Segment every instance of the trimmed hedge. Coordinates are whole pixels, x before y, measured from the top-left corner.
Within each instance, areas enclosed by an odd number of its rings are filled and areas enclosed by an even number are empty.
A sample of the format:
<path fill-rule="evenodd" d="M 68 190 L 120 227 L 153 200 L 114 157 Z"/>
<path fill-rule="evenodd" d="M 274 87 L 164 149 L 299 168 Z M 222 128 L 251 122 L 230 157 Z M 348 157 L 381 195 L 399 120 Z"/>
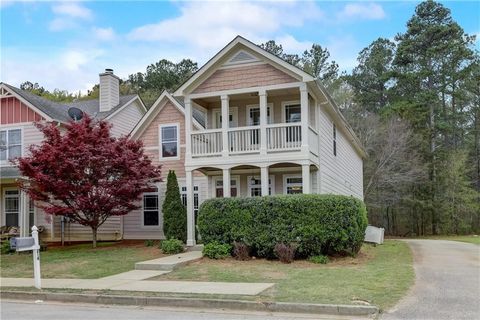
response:
<path fill-rule="evenodd" d="M 353 197 L 334 195 L 300 195 L 272 196 L 245 198 L 218 198 L 205 201 L 200 208 L 198 220 L 199 231 L 204 243 L 217 242 L 233 245 L 235 241 L 244 243 L 252 249 L 252 254 L 260 257 L 275 258 L 274 250 L 276 243 L 297 244 L 297 257 L 306 257 L 338 253 L 355 255 L 359 251 L 364 239 L 365 230 L 367 226 L 367 214 L 365 206 L 362 201 Z"/>

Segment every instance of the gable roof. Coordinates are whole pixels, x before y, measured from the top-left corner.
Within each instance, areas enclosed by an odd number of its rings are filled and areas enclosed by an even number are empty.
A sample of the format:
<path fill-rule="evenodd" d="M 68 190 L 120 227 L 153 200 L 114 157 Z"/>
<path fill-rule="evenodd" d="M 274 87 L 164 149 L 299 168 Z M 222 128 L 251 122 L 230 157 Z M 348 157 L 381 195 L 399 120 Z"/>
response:
<path fill-rule="evenodd" d="M 67 122 L 71 120 L 70 116 L 68 114 L 68 109 L 72 107 L 78 108 L 96 119 L 102 120 L 108 118 L 121 109 L 125 107 L 138 98 L 138 100 L 146 113 L 146 109 L 143 102 L 137 94 L 126 95 L 120 96 L 120 100 L 119 104 L 108 111 L 100 112 L 99 103 L 99 99 L 92 99 L 88 100 L 62 103 L 52 101 L 34 94 L 28 91 L 20 89 L 5 83 L 0 83 L 0 86 L 4 87 L 15 95 L 28 103 L 33 108 L 40 111 L 40 114 L 44 114 L 47 115 L 47 120 L 55 120 L 61 122 Z"/>
<path fill-rule="evenodd" d="M 130 134 L 134 138 L 145 130 L 150 124 L 161 109 L 158 108 L 163 107 L 162 101 L 166 100 L 171 102 L 184 116 L 185 114 L 185 108 L 182 99 L 173 97 L 168 91 L 164 90 L 161 94 L 149 109 L 148 111 L 137 124 Z M 193 124 L 196 128 L 204 128 L 204 120 L 199 119 L 200 117 L 193 112 L 194 108 L 192 108 Z M 203 124 L 200 123 L 203 122 Z"/>
<path fill-rule="evenodd" d="M 305 82 L 315 80 L 312 76 L 298 67 L 293 65 L 273 54 L 269 52 L 250 41 L 240 36 L 237 36 L 206 63 L 174 92 L 174 96 L 183 96 L 185 92 L 184 91 L 203 75 L 220 60 L 236 48 L 243 45 L 243 46 L 264 57 L 277 66 L 287 71 L 296 75 L 301 78 L 301 80 Z"/>

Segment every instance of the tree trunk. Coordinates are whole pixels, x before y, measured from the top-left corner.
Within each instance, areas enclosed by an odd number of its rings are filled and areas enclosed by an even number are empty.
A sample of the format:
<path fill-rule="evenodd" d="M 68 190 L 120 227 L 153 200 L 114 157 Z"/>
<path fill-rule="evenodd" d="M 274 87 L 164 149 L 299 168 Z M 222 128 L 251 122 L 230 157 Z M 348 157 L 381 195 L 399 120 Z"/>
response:
<path fill-rule="evenodd" d="M 97 229 L 96 227 L 92 227 L 92 247 L 95 248 L 96 248 L 97 244 Z"/>

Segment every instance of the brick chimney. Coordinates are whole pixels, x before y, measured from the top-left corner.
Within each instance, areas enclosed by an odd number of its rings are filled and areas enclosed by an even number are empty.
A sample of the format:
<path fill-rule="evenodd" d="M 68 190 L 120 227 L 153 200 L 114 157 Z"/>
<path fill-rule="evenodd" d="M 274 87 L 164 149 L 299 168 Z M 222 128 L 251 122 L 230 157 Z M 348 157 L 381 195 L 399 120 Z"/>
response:
<path fill-rule="evenodd" d="M 119 88 L 119 78 L 113 73 L 113 69 L 105 69 L 105 72 L 99 75 L 100 79 L 99 90 L 100 88 L 99 103 L 99 111 L 102 112 L 108 111 L 119 104 L 119 95 L 120 97 Z"/>

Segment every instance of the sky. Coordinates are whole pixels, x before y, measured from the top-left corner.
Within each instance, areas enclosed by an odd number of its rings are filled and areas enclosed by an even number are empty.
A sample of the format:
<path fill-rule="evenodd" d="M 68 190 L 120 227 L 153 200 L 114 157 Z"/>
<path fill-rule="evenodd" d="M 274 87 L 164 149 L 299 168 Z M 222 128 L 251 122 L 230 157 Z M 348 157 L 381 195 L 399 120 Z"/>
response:
<path fill-rule="evenodd" d="M 342 70 L 350 71 L 355 66 L 358 53 L 379 37 L 393 39 L 395 35 L 405 31 L 407 21 L 413 14 L 418 1 L 320 1 L 316 2 L 302 1 L 241 1 L 191 2 L 175 1 L 23 1 L 0 0 L 0 81 L 16 86 L 25 81 L 37 82 L 48 90 L 58 89 L 85 92 L 98 82 L 98 74 L 106 68 L 112 68 L 119 77 L 126 78 L 130 73 L 144 72 L 148 65 L 164 58 L 176 62 L 184 58 L 190 58 L 202 65 L 238 34 L 256 43 L 262 43 L 272 39 L 281 44 L 287 53 L 301 53 L 315 43 L 327 48 Z M 444 5 L 450 9 L 453 17 L 467 33 L 480 36 L 480 1 L 443 1 Z M 480 38 L 475 46 L 480 49 Z"/>

